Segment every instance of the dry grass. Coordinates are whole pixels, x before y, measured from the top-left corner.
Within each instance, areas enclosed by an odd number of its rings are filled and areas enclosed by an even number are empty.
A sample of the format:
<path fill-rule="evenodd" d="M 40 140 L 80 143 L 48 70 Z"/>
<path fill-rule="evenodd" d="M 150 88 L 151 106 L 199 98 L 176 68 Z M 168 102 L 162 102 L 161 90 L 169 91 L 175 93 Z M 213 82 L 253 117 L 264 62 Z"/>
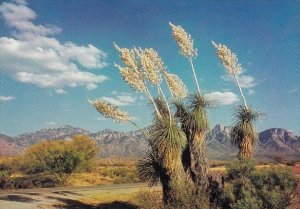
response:
<path fill-rule="evenodd" d="M 89 197 L 86 197 L 78 200 L 84 204 L 91 205 L 98 205 L 102 203 L 110 203 L 116 201 L 128 202 L 132 202 L 132 193 L 119 193 L 111 192 L 107 192 L 105 193 L 96 193 L 88 195 L 85 195 Z"/>
<path fill-rule="evenodd" d="M 104 177 L 99 174 L 99 172 L 87 172 L 83 173 L 77 173 L 73 174 L 67 183 L 67 186 L 86 186 L 103 185 L 110 184 L 112 183 L 112 179 L 108 177 Z"/>
<path fill-rule="evenodd" d="M 138 194 L 142 191 L 157 192 L 161 192 L 161 189 L 157 187 L 149 188 L 145 188 L 141 189 L 140 187 L 132 188 L 133 187 L 127 188 L 122 188 L 122 187 L 119 189 L 115 189 L 112 191 L 103 190 L 99 191 L 88 191 L 83 193 L 84 197 L 78 200 L 84 204 L 91 205 L 98 205 L 104 203 L 110 203 L 116 201 L 127 202 L 135 204 L 137 203 L 136 196 Z"/>
<path fill-rule="evenodd" d="M 109 184 L 132 183 L 137 183 L 142 181 L 139 179 L 136 167 L 136 159 L 132 158 L 106 158 L 104 159 L 100 159 L 96 162 L 96 166 L 94 170 L 90 172 L 74 173 L 69 180 L 67 186 L 84 186 L 105 185 Z"/>
<path fill-rule="evenodd" d="M 98 166 L 96 167 L 107 166 L 135 166 L 138 160 L 138 158 L 122 158 L 114 157 L 110 157 L 108 158 L 98 159 L 96 165 Z"/>

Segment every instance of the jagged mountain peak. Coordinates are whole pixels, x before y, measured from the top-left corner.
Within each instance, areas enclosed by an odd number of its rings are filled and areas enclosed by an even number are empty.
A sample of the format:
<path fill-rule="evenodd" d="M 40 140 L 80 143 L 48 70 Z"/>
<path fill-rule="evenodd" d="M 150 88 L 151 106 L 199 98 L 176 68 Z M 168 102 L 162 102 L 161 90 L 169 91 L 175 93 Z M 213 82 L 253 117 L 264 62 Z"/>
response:
<path fill-rule="evenodd" d="M 0 142 L 9 149 L 15 142 L 16 146 L 11 150 L 19 150 L 15 153 L 20 153 L 19 147 L 23 150 L 27 147 L 40 141 L 51 139 L 66 139 L 78 134 L 86 134 L 93 138 L 101 148 L 101 154 L 103 157 L 108 156 L 138 156 L 144 154 L 148 148 L 148 144 L 144 137 L 143 132 L 140 130 L 126 132 L 122 132 L 108 129 L 105 129 L 96 133 L 91 133 L 84 129 L 67 125 L 57 128 L 52 128 L 42 129 L 36 132 L 23 134 L 16 137 L 9 137 L 13 140 L 7 141 L 6 137 L 0 138 Z M 274 155 L 280 153 L 287 155 L 297 155 L 300 159 L 300 137 L 285 129 L 281 128 L 272 128 L 261 132 L 259 135 L 259 140 L 255 147 L 255 155 Z M 206 137 L 207 141 L 207 152 L 210 158 L 215 158 L 222 159 L 235 156 L 237 151 L 237 149 L 231 144 L 230 131 L 232 130 L 232 126 L 217 125 L 209 132 L 208 132 Z M 3 152 L 1 154 L 6 153 L 1 146 Z"/>
<path fill-rule="evenodd" d="M 300 137 L 299 137 L 293 133 L 283 128 L 273 128 L 265 130 L 259 134 L 259 143 L 261 147 L 266 148 L 273 151 L 290 152 L 300 153 Z"/>

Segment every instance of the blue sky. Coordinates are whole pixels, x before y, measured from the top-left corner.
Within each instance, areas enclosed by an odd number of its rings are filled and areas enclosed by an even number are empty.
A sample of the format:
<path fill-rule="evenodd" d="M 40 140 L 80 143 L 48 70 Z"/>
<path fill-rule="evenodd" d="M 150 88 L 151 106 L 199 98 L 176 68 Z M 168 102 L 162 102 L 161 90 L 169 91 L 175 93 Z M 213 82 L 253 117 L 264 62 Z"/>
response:
<path fill-rule="evenodd" d="M 264 119 L 256 124 L 259 131 L 274 127 L 282 127 L 299 134 L 300 128 L 300 0 L 280 1 L 145 1 L 105 0 L 101 1 L 51 0 L 31 1 L 17 0 L 15 1 L 3 1 L 0 5 L 0 68 L 1 78 L 0 101 L 0 131 L 5 134 L 14 136 L 24 132 L 34 131 L 43 128 L 59 127 L 66 124 L 85 128 L 91 131 L 98 131 L 106 128 L 125 131 L 135 129 L 129 125 L 120 125 L 102 117 L 88 104 L 88 98 L 102 98 L 112 102 L 130 113 L 138 124 L 145 126 L 151 122 L 151 110 L 144 95 L 135 93 L 125 84 L 113 64 L 121 63 L 113 46 L 113 41 L 123 47 L 139 46 L 143 48 L 153 48 L 158 51 L 169 71 L 179 74 L 191 93 L 196 89 L 187 60 L 179 54 L 176 42 L 173 40 L 168 22 L 180 25 L 192 36 L 199 55 L 194 63 L 202 90 L 219 100 L 219 106 L 209 110 L 211 128 L 216 124 L 232 125 L 234 106 L 241 103 L 238 90 L 233 80 L 226 76 L 226 72 L 219 60 L 211 41 L 225 44 L 236 53 L 243 68 L 240 78 L 247 101 L 253 108 L 258 108 L 267 115 Z"/>

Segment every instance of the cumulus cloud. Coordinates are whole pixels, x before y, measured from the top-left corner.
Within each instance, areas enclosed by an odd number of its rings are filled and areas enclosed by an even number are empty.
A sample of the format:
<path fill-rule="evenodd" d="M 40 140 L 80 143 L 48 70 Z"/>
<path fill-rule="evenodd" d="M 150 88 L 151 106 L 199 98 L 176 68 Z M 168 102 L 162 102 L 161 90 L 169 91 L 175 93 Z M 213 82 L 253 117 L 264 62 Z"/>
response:
<path fill-rule="evenodd" d="M 61 29 L 55 26 L 47 25 L 38 25 L 33 22 L 37 17 L 37 14 L 27 6 L 26 1 L 19 0 L 14 3 L 2 3 L 0 6 L 0 14 L 12 31 L 12 37 L 0 37 L 0 71 L 10 75 L 18 81 L 25 83 L 34 84 L 42 88 L 52 88 L 59 92 L 65 87 L 74 87 L 82 85 L 86 87 L 89 91 L 96 88 L 98 83 L 105 81 L 107 77 L 86 71 L 95 68 L 99 69 L 106 66 L 106 53 L 91 44 L 84 46 L 70 42 L 62 43 L 52 36 L 61 32 Z"/>
<path fill-rule="evenodd" d="M 7 102 L 8 102 L 14 99 L 14 97 L 12 96 L 4 96 L 0 95 L 0 101 Z"/>
<path fill-rule="evenodd" d="M 231 92 L 218 92 L 219 91 L 215 92 L 207 93 L 205 95 L 207 98 L 208 99 L 215 102 L 219 105 L 229 105 L 234 103 L 238 101 L 239 99 L 237 95 Z"/>

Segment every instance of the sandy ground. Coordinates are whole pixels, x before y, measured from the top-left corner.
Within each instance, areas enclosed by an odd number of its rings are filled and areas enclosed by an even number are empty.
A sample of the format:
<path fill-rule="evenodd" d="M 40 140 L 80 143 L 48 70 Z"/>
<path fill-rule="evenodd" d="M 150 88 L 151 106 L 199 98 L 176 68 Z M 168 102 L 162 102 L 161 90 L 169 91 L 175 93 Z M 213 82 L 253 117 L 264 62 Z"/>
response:
<path fill-rule="evenodd" d="M 117 202 L 113 204 L 94 207 L 90 205 L 85 205 L 81 203 L 78 199 L 85 198 L 89 198 L 89 195 L 95 192 L 100 193 L 115 193 L 113 192 L 122 193 L 131 193 L 138 188 L 146 188 L 146 184 L 125 184 L 121 185 L 98 186 L 88 187 L 83 187 L 61 188 L 42 188 L 36 189 L 16 190 L 12 190 L 0 191 L 0 209 L 40 209 L 63 208 L 104 208 L 102 209 L 111 208 L 135 208 L 125 203 L 119 203 Z"/>

